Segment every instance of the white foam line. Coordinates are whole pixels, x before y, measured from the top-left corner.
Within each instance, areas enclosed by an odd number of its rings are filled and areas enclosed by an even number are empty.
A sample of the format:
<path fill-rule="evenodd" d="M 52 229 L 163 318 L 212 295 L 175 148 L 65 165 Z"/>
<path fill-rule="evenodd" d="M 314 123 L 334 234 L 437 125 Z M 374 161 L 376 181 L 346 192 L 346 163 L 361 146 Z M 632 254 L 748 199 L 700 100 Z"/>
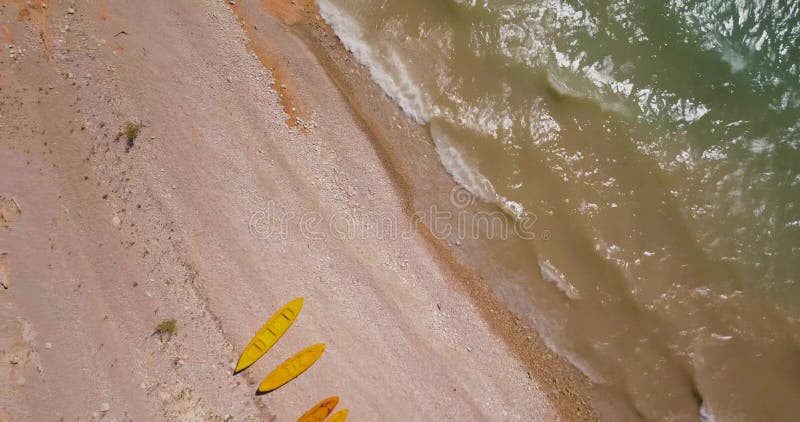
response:
<path fill-rule="evenodd" d="M 442 163 L 447 171 L 455 181 L 481 200 L 488 203 L 493 203 L 499 206 L 504 211 L 517 219 L 522 218 L 526 213 L 522 204 L 511 200 L 497 193 L 492 183 L 477 170 L 470 166 L 457 149 L 447 140 L 447 136 L 435 125 L 431 125 L 431 135 L 434 141 L 437 153 Z"/>
<path fill-rule="evenodd" d="M 429 107 L 426 106 L 420 87 L 415 84 L 412 76 L 399 54 L 390 46 L 383 44 L 377 48 L 366 41 L 365 37 L 354 18 L 335 6 L 328 0 L 318 0 L 320 15 L 334 31 L 347 50 L 351 52 L 357 61 L 369 69 L 372 78 L 388 96 L 397 102 L 405 113 L 421 124 L 427 124 L 430 119 Z M 454 180 L 484 202 L 497 204 L 507 213 L 517 219 L 522 218 L 526 213 L 523 205 L 498 194 L 489 180 L 474 169 L 463 159 L 459 151 L 446 141 L 443 134 L 434 134 L 432 129 L 432 134 L 440 160 Z"/>
<path fill-rule="evenodd" d="M 381 54 L 367 42 L 356 21 L 351 17 L 327 0 L 319 0 L 318 3 L 321 17 L 330 25 L 347 50 L 351 52 L 357 61 L 369 69 L 371 77 L 381 88 L 385 93 L 399 104 L 403 111 L 420 124 L 428 123 L 429 117 L 422 93 L 399 55 L 389 45 L 381 45 L 380 50 L 386 53 Z"/>

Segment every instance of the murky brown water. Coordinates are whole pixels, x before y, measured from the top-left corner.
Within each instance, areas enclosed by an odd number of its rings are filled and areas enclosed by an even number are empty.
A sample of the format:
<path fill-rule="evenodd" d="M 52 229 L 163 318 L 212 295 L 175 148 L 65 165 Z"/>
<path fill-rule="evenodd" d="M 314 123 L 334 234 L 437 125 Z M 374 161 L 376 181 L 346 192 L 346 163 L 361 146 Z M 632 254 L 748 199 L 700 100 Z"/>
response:
<path fill-rule="evenodd" d="M 468 190 L 514 217 L 535 219 L 535 240 L 502 241 L 486 239 L 487 253 L 518 277 L 488 282 L 516 313 L 533 321 L 549 343 L 599 384 L 625 398 L 642 418 L 657 420 L 796 420 L 800 412 L 800 141 L 800 5 L 777 2 L 668 2 L 652 5 L 625 2 L 529 1 L 320 0 L 322 15 L 383 88 L 411 116 L 430 127 L 445 166 Z"/>

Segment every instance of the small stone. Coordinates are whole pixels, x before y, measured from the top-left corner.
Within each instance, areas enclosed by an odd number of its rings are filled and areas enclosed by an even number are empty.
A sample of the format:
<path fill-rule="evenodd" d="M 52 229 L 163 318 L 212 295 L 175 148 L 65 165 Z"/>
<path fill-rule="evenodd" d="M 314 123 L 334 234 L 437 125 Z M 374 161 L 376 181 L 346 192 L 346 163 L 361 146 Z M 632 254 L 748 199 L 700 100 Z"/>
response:
<path fill-rule="evenodd" d="M 10 363 L 14 365 L 18 364 L 20 360 L 20 358 L 16 355 L 12 355 L 9 360 Z"/>
<path fill-rule="evenodd" d="M 101 406 L 100 411 L 105 413 L 106 412 L 110 411 L 110 404 L 106 402 L 103 402 Z"/>
<path fill-rule="evenodd" d="M 46 350 L 47 349 L 52 349 L 52 343 L 48 342 L 46 342 L 44 346 Z"/>
<path fill-rule="evenodd" d="M 115 215 L 112 218 L 112 223 L 115 227 L 119 227 L 121 223 L 121 220 L 119 216 Z"/>
<path fill-rule="evenodd" d="M 68 8 L 66 12 L 66 13 L 70 15 L 75 14 L 75 9 L 73 8 Z"/>

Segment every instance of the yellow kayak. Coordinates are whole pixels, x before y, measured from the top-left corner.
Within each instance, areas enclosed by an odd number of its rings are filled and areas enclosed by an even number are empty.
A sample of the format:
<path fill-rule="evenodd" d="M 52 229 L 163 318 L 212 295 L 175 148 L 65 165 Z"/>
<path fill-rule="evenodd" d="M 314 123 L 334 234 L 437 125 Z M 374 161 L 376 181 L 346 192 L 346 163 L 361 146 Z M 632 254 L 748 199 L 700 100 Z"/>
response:
<path fill-rule="evenodd" d="M 325 348 L 325 344 L 320 343 L 309 347 L 299 352 L 274 369 L 262 382 L 258 388 L 258 393 L 264 393 L 272 391 L 282 386 L 301 374 L 311 366 L 322 354 Z"/>
<path fill-rule="evenodd" d="M 338 404 L 339 398 L 335 396 L 333 397 L 329 397 L 318 403 L 296 421 L 298 422 L 323 422 Z"/>
<path fill-rule="evenodd" d="M 288 303 L 271 317 L 261 329 L 256 334 L 241 354 L 235 370 L 234 375 L 242 371 L 252 365 L 259 359 L 275 344 L 294 322 L 298 315 L 302 307 L 304 299 L 302 297 L 295 299 Z"/>
<path fill-rule="evenodd" d="M 345 422 L 348 414 L 348 409 L 343 409 L 331 416 L 326 422 Z"/>

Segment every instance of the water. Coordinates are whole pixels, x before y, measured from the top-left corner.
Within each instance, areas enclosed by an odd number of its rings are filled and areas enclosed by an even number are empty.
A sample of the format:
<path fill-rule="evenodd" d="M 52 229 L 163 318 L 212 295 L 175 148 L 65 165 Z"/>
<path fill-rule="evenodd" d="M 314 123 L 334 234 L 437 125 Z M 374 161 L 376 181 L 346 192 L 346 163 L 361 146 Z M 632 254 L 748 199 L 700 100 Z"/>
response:
<path fill-rule="evenodd" d="M 800 409 L 800 1 L 717 1 L 439 0 L 319 0 L 322 15 L 381 86 L 414 119 L 429 126 L 444 164 L 458 181 L 486 201 L 495 202 L 512 216 L 536 215 L 537 225 L 551 236 L 534 240 L 530 250 L 500 258 L 511 268 L 529 271 L 529 282 L 499 289 L 515 311 L 534 321 L 548 341 L 598 383 L 621 391 L 641 418 L 691 420 L 702 416 L 719 420 L 796 420 Z"/>

